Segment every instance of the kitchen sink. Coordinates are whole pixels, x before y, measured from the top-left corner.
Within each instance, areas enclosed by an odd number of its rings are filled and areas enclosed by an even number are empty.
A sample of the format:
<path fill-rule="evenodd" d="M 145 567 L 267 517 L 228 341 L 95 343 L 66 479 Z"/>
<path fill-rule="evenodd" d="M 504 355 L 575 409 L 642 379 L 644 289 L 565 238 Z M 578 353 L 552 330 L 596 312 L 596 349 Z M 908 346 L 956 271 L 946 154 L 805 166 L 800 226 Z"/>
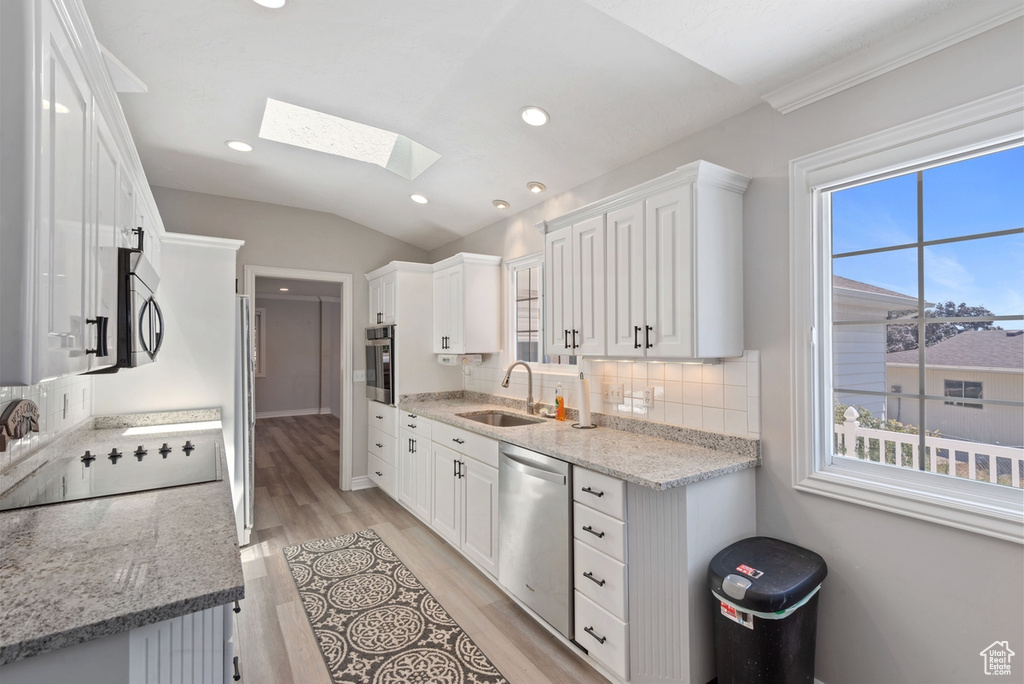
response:
<path fill-rule="evenodd" d="M 538 423 L 543 422 L 543 419 L 495 411 L 481 411 L 457 414 L 460 418 L 461 417 L 491 426 L 500 427 L 512 427 Z"/>

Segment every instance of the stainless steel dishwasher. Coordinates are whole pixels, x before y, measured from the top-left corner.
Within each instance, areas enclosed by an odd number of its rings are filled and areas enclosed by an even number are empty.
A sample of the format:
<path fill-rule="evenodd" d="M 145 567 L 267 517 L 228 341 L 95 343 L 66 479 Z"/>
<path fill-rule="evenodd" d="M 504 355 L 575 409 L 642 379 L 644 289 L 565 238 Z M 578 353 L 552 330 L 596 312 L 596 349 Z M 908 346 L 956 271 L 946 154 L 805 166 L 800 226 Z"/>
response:
<path fill-rule="evenodd" d="M 501 441 L 499 448 L 499 580 L 502 585 L 567 638 L 573 639 L 573 582 L 571 524 L 572 499 L 571 468 L 566 462 Z"/>

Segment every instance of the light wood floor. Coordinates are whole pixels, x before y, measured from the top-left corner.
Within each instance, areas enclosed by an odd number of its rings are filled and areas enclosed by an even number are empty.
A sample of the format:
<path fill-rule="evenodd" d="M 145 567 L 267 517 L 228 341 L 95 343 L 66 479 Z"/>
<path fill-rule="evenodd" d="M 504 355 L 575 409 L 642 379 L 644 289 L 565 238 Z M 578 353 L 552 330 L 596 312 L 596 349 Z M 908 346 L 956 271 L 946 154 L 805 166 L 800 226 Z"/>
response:
<path fill-rule="evenodd" d="M 328 415 L 259 419 L 256 425 L 255 470 L 255 527 L 250 545 L 242 549 L 246 596 L 236 623 L 243 684 L 331 684 L 281 550 L 286 546 L 371 528 L 388 544 L 512 683 L 532 684 L 551 682 L 607 682 L 567 647 L 557 641 L 465 559 L 405 509 L 377 489 L 339 492 L 338 420 Z"/>

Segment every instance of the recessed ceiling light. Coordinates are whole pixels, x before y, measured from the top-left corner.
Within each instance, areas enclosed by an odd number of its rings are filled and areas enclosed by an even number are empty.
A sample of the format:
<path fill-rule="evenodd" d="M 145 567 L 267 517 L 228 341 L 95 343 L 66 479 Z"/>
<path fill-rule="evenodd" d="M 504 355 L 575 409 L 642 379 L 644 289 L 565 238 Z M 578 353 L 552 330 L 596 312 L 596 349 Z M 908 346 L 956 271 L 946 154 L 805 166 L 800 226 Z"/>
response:
<path fill-rule="evenodd" d="M 253 0 L 258 4 L 264 7 L 274 9 L 282 8 L 287 0 Z"/>
<path fill-rule="evenodd" d="M 534 181 L 527 183 L 526 187 L 533 193 L 537 194 L 542 192 L 546 190 L 546 186 L 539 182 Z"/>
<path fill-rule="evenodd" d="M 533 126 L 541 126 L 545 124 L 549 121 L 549 114 L 543 109 L 536 106 L 526 106 L 521 111 L 521 116 L 526 123 Z"/>
<path fill-rule="evenodd" d="M 280 290 L 278 291 L 285 292 L 289 291 L 289 288 L 286 287 L 282 287 L 278 289 Z"/>
<path fill-rule="evenodd" d="M 233 140 L 229 140 L 224 143 L 229 147 L 229 148 L 236 151 L 245 152 L 249 152 L 253 149 L 251 145 L 247 143 L 241 141 Z"/>
<path fill-rule="evenodd" d="M 496 208 L 501 209 L 507 209 L 510 207 L 509 203 L 503 200 L 494 200 L 492 203 Z"/>
<path fill-rule="evenodd" d="M 424 196 L 420 194 L 414 194 L 410 196 L 413 201 L 420 204 L 424 204 L 428 203 L 428 199 Z"/>

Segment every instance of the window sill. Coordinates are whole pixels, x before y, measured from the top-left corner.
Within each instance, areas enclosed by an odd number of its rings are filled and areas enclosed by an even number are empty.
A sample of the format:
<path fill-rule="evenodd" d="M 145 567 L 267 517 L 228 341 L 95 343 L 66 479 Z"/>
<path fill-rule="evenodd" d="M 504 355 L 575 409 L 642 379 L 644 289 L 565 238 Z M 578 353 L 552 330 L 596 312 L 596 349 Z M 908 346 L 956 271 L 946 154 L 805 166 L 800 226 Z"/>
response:
<path fill-rule="evenodd" d="M 877 464 L 845 461 L 824 466 L 795 483 L 795 489 L 943 525 L 990 536 L 1024 545 L 1024 490 L 997 487 L 990 484 L 913 471 L 902 471 L 885 467 Z"/>

